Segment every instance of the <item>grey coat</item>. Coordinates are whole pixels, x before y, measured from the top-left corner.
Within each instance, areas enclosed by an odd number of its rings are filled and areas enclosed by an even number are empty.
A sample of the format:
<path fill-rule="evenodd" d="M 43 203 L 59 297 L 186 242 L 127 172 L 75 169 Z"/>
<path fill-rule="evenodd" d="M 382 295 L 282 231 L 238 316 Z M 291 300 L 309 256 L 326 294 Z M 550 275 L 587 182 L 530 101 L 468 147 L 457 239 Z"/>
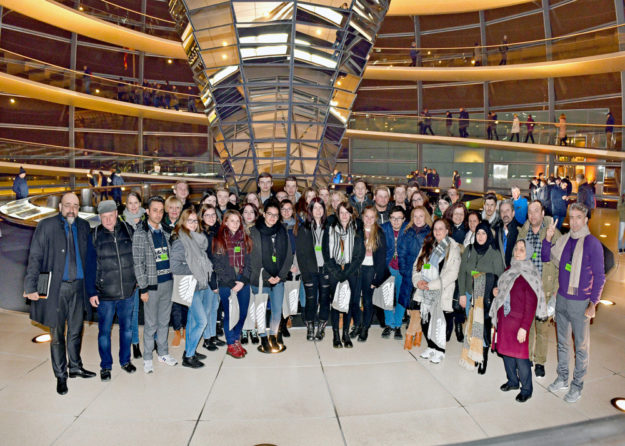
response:
<path fill-rule="evenodd" d="M 133 237 L 133 257 L 135 274 L 140 293 L 142 294 L 150 290 L 156 290 L 158 284 L 158 280 L 154 245 L 152 235 L 146 219 L 142 223 L 138 225 Z M 169 240 L 171 234 L 163 231 L 167 244 L 169 252 L 171 253 L 171 246 Z"/>

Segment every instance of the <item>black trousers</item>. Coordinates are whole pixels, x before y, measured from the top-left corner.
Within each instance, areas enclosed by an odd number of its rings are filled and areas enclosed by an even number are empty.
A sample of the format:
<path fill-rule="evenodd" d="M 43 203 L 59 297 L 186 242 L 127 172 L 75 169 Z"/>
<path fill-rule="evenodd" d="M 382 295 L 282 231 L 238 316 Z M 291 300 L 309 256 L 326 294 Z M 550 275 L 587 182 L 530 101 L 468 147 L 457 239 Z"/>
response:
<path fill-rule="evenodd" d="M 370 287 L 375 273 L 374 266 L 363 265 L 361 266 L 360 287 L 362 298 L 362 304 L 363 312 L 360 311 L 360 307 L 356 304 L 354 319 L 354 324 L 367 328 L 371 326 L 373 315 L 373 306 L 372 299 L 374 290 Z"/>
<path fill-rule="evenodd" d="M 304 281 L 304 288 L 306 296 L 305 315 L 306 322 L 314 322 L 317 314 L 317 308 L 319 308 L 318 317 L 318 321 L 327 321 L 329 317 L 330 307 L 330 282 L 328 274 L 324 272 L 322 266 L 317 273 L 312 273 L 310 281 Z"/>
<path fill-rule="evenodd" d="M 78 371 L 82 366 L 82 361 L 80 355 L 83 326 L 84 300 L 83 280 L 77 280 L 71 283 L 62 282 L 59 295 L 59 301 L 57 311 L 57 319 L 56 326 L 51 329 L 51 357 L 53 370 L 56 377 L 66 379 L 68 376 L 68 357 L 69 359 L 69 371 Z"/>
<path fill-rule="evenodd" d="M 343 319 L 343 328 L 348 329 L 351 320 L 354 314 L 355 307 L 359 304 L 360 298 L 359 300 L 360 290 L 359 284 L 360 276 L 357 274 L 353 274 L 347 279 L 349 283 L 351 294 L 349 308 L 347 313 L 342 313 L 345 315 Z M 333 329 L 338 330 L 339 328 L 339 316 L 341 312 L 331 307 L 331 321 Z M 333 299 L 338 282 L 335 278 L 330 275 L 330 300 Z"/>
<path fill-rule="evenodd" d="M 529 131 L 526 135 L 524 142 L 525 142 L 526 144 L 531 137 L 532 143 L 535 143 L 533 133 L 533 131 Z"/>

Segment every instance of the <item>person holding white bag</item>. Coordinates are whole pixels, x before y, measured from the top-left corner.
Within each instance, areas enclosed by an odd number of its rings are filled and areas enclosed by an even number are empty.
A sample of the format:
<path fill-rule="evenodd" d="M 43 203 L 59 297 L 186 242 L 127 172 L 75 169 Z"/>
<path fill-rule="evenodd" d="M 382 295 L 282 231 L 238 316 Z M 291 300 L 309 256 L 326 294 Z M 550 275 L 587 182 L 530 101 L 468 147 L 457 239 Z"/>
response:
<path fill-rule="evenodd" d="M 427 235 L 413 268 L 412 282 L 416 289 L 412 300 L 418 302 L 420 308 L 422 329 L 428 345 L 427 349 L 421 354 L 422 358 L 427 359 L 436 364 L 440 363 L 445 356 L 446 338 L 446 322 L 444 313 L 453 311 L 452 303 L 461 260 L 460 245 L 449 236 L 451 228 L 449 222 L 445 219 L 439 219 L 434 222 L 432 232 Z"/>
<path fill-rule="evenodd" d="M 264 293 L 269 295 L 271 310 L 271 319 L 269 327 L 269 338 L 266 332 L 260 334 L 262 351 L 282 351 L 282 337 L 280 333 L 280 325 L 282 317 L 282 308 L 284 296 L 284 283 L 293 263 L 293 255 L 287 230 L 280 222 L 280 204 L 275 198 L 270 198 L 265 201 L 263 216 L 259 217 L 254 227 L 250 228 L 250 237 L 252 241 L 251 266 L 251 276 L 252 290 L 253 294 Z M 262 270 L 262 290 L 258 288 L 261 272 Z"/>
<path fill-rule="evenodd" d="M 242 328 L 247 315 L 250 297 L 250 282 L 251 266 L 250 255 L 252 248 L 251 240 L 243 228 L 241 215 L 235 210 L 227 210 L 223 216 L 223 223 L 213 241 L 213 264 L 219 289 L 219 293 L 224 313 L 223 322 L 227 345 L 227 354 L 236 359 L 243 358 L 247 352 L 241 345 L 240 340 Z M 240 310 L 236 324 L 230 324 L 229 303 L 230 297 L 233 291 L 236 295 Z"/>
<path fill-rule="evenodd" d="M 330 295 L 334 296 L 337 286 L 344 286 L 342 282 L 348 282 L 350 291 L 349 303 L 343 311 L 336 310 L 336 295 L 331 310 L 331 316 L 333 331 L 333 347 L 338 348 L 349 348 L 353 347 L 349 334 L 349 323 L 352 310 L 359 295 L 359 270 L 365 256 L 365 248 L 362 228 L 356 222 L 352 206 L 344 201 L 337 205 L 336 212 L 337 218 L 331 220 L 324 233 L 322 244 L 322 250 L 324 261 L 324 266 L 330 278 Z M 339 313 L 343 313 L 343 331 L 342 340 L 339 331 Z"/>
<path fill-rule="evenodd" d="M 360 270 L 360 280 L 359 287 L 361 291 L 363 311 L 360 311 L 360 299 L 356 298 L 352 310 L 354 314 L 354 328 L 350 334 L 352 338 L 358 336 L 358 342 L 366 342 L 373 315 L 373 294 L 375 289 L 383 284 L 390 274 L 386 261 L 386 239 L 383 230 L 377 223 L 378 212 L 374 205 L 370 205 L 365 208 L 362 214 L 364 236 L 365 254 Z"/>
<path fill-rule="evenodd" d="M 200 360 L 207 357 L 196 350 L 208 321 L 209 278 L 212 273 L 212 264 L 207 255 L 208 240 L 200 230 L 199 217 L 192 207 L 183 211 L 172 232 L 171 241 L 171 269 L 173 274 L 177 276 L 192 276 L 195 280 L 195 288 L 189 308 L 186 329 L 185 350 L 182 362 L 183 367 L 198 368 L 205 366 Z"/>

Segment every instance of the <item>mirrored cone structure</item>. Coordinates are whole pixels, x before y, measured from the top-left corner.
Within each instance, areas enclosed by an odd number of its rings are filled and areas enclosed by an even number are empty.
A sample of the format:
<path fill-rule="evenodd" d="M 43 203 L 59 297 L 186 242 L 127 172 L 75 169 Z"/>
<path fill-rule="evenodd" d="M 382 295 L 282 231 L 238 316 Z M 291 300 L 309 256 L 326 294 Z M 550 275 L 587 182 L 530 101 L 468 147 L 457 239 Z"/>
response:
<path fill-rule="evenodd" d="M 325 184 L 330 180 L 355 97 L 376 35 L 388 8 L 389 0 L 321 0 L 280 2 L 264 1 L 170 0 L 170 13 L 175 21 L 206 111 L 219 156 L 229 183 L 244 191 L 255 190 L 255 180 L 260 173 L 269 172 L 276 178 L 295 175 L 307 183 Z"/>

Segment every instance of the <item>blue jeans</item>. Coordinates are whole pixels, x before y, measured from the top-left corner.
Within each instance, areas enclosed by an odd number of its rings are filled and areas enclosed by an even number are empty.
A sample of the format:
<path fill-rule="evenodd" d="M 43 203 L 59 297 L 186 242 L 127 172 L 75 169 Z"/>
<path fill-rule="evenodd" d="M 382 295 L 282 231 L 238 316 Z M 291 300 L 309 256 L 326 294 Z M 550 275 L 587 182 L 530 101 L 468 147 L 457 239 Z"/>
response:
<path fill-rule="evenodd" d="M 198 343 L 207 324 L 208 318 L 205 309 L 205 303 L 208 299 L 208 288 L 201 290 L 195 290 L 192 301 L 188 311 L 187 320 L 185 339 L 185 356 L 190 357 L 194 356 Z"/>
<path fill-rule="evenodd" d="M 282 307 L 284 295 L 284 282 L 280 282 L 271 287 L 263 287 L 261 292 L 269 294 L 269 298 L 271 310 L 271 318 L 269 326 L 269 335 L 277 335 L 282 315 Z M 252 291 L 255 295 L 259 292 L 258 287 L 252 286 Z M 259 336 L 267 336 L 266 332 Z"/>
<path fill-rule="evenodd" d="M 403 279 L 403 278 L 399 271 L 393 268 L 389 268 L 390 273 L 395 279 L 395 301 L 397 302 L 394 310 L 384 310 L 385 318 L 385 324 L 392 329 L 401 327 L 403 319 L 405 313 L 405 309 L 399 302 L 399 293 Z"/>
<path fill-rule="evenodd" d="M 139 335 L 138 322 L 139 306 L 140 302 L 139 297 L 139 290 L 140 289 L 136 288 L 132 296 L 133 304 L 132 317 L 131 321 L 132 329 L 132 344 L 139 344 Z"/>
<path fill-rule="evenodd" d="M 219 304 L 219 295 L 212 290 L 208 289 L 208 299 L 205 300 L 205 311 L 208 317 L 208 321 L 205 329 L 203 335 L 203 339 L 209 339 L 216 336 L 216 329 L 217 315 Z"/>
<path fill-rule="evenodd" d="M 232 345 L 236 341 L 240 339 L 243 325 L 246 318 L 249 304 L 250 294 L 250 285 L 245 285 L 237 294 L 238 301 L 240 310 L 239 319 L 236 325 L 230 331 L 229 314 L 229 299 L 231 292 L 231 288 L 225 287 L 219 287 L 219 295 L 223 310 L 223 327 L 228 345 Z"/>
<path fill-rule="evenodd" d="M 118 317 L 120 334 L 120 340 L 119 359 L 120 365 L 127 365 L 130 361 L 130 347 L 132 335 L 131 324 L 131 318 L 133 306 L 133 297 L 120 300 L 101 300 L 97 308 L 99 333 L 98 336 L 98 347 L 101 360 L 100 367 L 103 369 L 111 370 L 113 361 L 111 353 L 111 335 L 113 320 L 116 313 Z"/>

